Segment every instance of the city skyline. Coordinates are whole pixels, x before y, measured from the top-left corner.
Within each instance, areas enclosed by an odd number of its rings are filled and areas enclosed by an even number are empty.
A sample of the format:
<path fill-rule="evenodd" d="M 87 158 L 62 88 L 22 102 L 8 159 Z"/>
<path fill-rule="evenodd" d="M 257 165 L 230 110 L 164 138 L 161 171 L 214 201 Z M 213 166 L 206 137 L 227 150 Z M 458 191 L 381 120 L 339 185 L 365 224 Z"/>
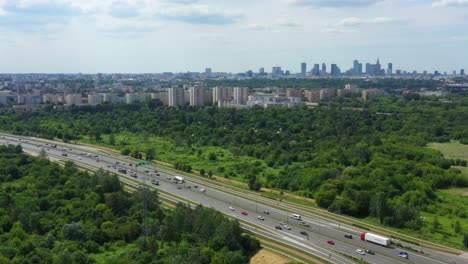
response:
<path fill-rule="evenodd" d="M 343 72 L 352 67 L 353 60 L 373 63 L 379 57 L 385 67 L 387 62 L 393 62 L 393 70 L 422 71 L 448 73 L 468 67 L 468 53 L 464 52 L 468 36 L 468 0 L 416 0 L 412 1 L 394 0 L 305 0 L 249 1 L 179 0 L 175 1 L 113 0 L 94 1 L 88 0 L 0 0 L 0 73 L 101 73 L 180 72 L 194 71 L 199 73 L 209 66 L 215 72 L 242 72 L 279 65 L 293 73 L 300 73 L 299 63 L 306 62 L 308 73 L 315 63 L 338 64 Z"/>

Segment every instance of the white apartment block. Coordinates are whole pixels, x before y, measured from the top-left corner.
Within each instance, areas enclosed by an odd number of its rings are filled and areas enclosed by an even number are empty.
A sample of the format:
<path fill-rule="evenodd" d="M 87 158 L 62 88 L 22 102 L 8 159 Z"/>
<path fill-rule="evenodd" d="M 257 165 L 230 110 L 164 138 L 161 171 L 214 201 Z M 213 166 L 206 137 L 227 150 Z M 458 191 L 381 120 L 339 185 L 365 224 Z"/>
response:
<path fill-rule="evenodd" d="M 184 90 L 183 88 L 173 87 L 168 89 L 168 105 L 171 107 L 179 106 L 183 106 L 185 105 L 184 94 Z"/>
<path fill-rule="evenodd" d="M 82 101 L 81 94 L 67 94 L 65 97 L 65 101 L 67 105 L 81 105 L 82 103 Z"/>
<path fill-rule="evenodd" d="M 101 94 L 88 94 L 88 104 L 91 105 L 99 105 L 103 103 L 103 95 Z"/>
<path fill-rule="evenodd" d="M 59 100 L 59 96 L 56 94 L 45 94 L 42 96 L 42 100 L 44 103 L 57 104 Z"/>
<path fill-rule="evenodd" d="M 204 105 L 204 89 L 203 87 L 199 85 L 195 85 L 195 86 L 190 87 L 190 106 L 193 106 L 200 107 Z"/>
<path fill-rule="evenodd" d="M 217 104 L 220 101 L 229 101 L 233 100 L 233 87 L 228 87 L 219 86 L 212 88 L 213 92 L 213 104 Z"/>
<path fill-rule="evenodd" d="M 234 87 L 234 103 L 238 105 L 243 105 L 247 104 L 248 96 L 248 87 Z"/>

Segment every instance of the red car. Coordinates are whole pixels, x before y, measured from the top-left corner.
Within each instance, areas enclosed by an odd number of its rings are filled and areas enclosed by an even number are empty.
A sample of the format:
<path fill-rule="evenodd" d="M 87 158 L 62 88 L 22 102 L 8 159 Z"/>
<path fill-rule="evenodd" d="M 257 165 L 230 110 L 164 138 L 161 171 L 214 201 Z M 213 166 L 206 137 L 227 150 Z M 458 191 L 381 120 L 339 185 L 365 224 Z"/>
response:
<path fill-rule="evenodd" d="M 249 214 L 245 211 L 242 211 L 241 214 L 243 215 L 247 215 Z"/>
<path fill-rule="evenodd" d="M 331 245 L 334 245 L 335 244 L 333 240 L 327 240 L 327 243 Z"/>

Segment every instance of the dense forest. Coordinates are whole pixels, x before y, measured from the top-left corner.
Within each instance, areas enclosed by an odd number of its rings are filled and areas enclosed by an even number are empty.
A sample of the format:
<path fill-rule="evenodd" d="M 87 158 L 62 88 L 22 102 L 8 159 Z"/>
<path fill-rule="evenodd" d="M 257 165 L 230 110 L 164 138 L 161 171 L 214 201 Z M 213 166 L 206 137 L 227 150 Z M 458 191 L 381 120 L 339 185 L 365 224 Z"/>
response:
<path fill-rule="evenodd" d="M 144 104 L 98 106 L 94 108 L 82 107 L 63 112 L 55 112 L 51 109 L 32 113 L 11 113 L 0 116 L 1 129 L 19 134 L 62 139 L 66 141 L 89 139 L 96 143 L 113 147 L 139 158 L 145 158 L 145 153 L 158 160 L 158 153 L 168 149 L 151 149 L 151 144 L 147 144 L 147 149 L 137 149 L 120 134 L 162 138 L 191 152 L 198 153 L 198 158 L 217 163 L 222 158 L 218 152 L 203 153 L 197 148 L 206 147 L 227 149 L 235 157 L 249 157 L 252 162 L 241 162 L 227 166 L 222 164 L 209 173 L 243 179 L 255 190 L 262 186 L 284 190 L 316 199 L 317 205 L 335 212 L 340 207 L 342 213 L 358 217 L 373 217 L 385 225 L 418 229 L 422 224 L 418 217 L 420 211 L 437 213 L 437 189 L 451 187 L 468 187 L 468 178 L 450 165 L 466 166 L 466 160 L 445 160 L 440 152 L 423 147 L 429 142 L 446 142 L 450 140 L 468 141 L 468 97 L 454 96 L 449 102 L 431 98 L 422 100 L 412 97 L 383 97 L 371 102 L 359 102 L 351 98 L 337 98 L 314 109 L 303 108 L 297 109 L 271 108 L 235 109 L 211 107 L 197 108 L 168 108 L 155 101 Z M 453 208 L 452 212 L 456 217 L 467 218 L 467 207 Z M 190 164 L 182 164 L 184 168 L 192 168 Z M 200 167 L 192 167 L 197 170 L 205 169 Z"/>
<path fill-rule="evenodd" d="M 79 170 L 72 162 L 68 162 L 62 167 L 45 159 L 35 158 L 24 155 L 20 146 L 0 146 L 0 263 L 55 263 L 60 264 L 113 263 L 131 264 L 135 263 L 246 263 L 259 248 L 259 242 L 245 234 L 237 221 L 228 219 L 220 213 L 209 208 L 198 207 L 194 210 L 180 203 L 174 210 L 161 209 L 157 194 L 143 187 L 131 194 L 124 192 L 118 177 L 99 170 L 94 176 Z M 116 248 L 124 248 L 118 254 L 111 252 Z"/>

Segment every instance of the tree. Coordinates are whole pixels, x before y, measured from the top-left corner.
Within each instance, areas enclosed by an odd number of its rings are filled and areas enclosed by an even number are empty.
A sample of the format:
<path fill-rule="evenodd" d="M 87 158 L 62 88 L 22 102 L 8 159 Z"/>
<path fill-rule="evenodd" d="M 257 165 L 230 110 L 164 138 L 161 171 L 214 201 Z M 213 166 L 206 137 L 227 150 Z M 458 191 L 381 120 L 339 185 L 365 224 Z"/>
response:
<path fill-rule="evenodd" d="M 208 176 L 211 178 L 213 175 L 213 173 L 210 169 L 208 172 Z"/>
<path fill-rule="evenodd" d="M 205 176 L 205 170 L 203 169 L 200 170 L 200 175 L 203 176 Z"/>
<path fill-rule="evenodd" d="M 463 244 L 465 248 L 468 248 L 468 233 L 465 233 L 463 236 Z"/>
<path fill-rule="evenodd" d="M 249 189 L 255 191 L 259 191 L 261 189 L 262 185 L 258 180 L 256 176 L 252 175 L 251 177 L 250 175 L 249 182 Z"/>
<path fill-rule="evenodd" d="M 146 155 L 146 159 L 147 161 L 151 161 L 155 159 L 156 159 L 156 150 L 153 148 L 149 148 L 148 150 L 147 148 Z"/>
<path fill-rule="evenodd" d="M 38 157 L 41 159 L 47 159 L 47 154 L 44 148 L 41 148 L 40 152 L 38 153 Z"/>
<path fill-rule="evenodd" d="M 114 144 L 115 146 L 115 141 L 116 143 L 115 138 L 115 136 L 112 132 L 109 136 L 109 144 L 113 146 Z"/>
<path fill-rule="evenodd" d="M 457 235 L 458 234 L 462 232 L 462 227 L 459 221 L 460 220 L 456 220 L 456 222 L 454 224 L 454 231 Z"/>
<path fill-rule="evenodd" d="M 84 228 L 81 224 L 77 223 L 71 223 L 69 224 L 65 224 L 62 228 L 62 234 L 64 238 L 64 239 L 71 240 L 83 241 L 86 240 L 86 232 Z"/>

